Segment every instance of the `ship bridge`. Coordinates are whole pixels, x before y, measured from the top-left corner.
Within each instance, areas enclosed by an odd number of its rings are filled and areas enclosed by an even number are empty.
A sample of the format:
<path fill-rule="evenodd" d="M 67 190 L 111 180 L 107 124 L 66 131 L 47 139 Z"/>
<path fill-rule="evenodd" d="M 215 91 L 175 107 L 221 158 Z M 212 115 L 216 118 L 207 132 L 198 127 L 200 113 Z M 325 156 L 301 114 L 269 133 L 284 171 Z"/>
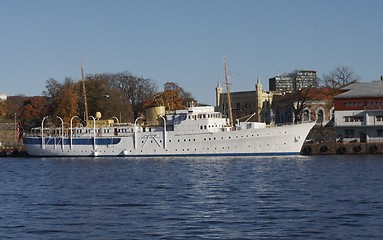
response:
<path fill-rule="evenodd" d="M 216 112 L 214 111 L 214 107 L 210 106 L 204 106 L 202 107 L 191 107 L 186 110 L 180 110 L 176 111 L 174 115 L 167 116 L 167 120 L 174 126 L 174 130 L 179 132 L 188 133 L 192 133 L 215 132 L 222 131 L 222 127 L 227 126 L 227 120 L 222 113 Z"/>

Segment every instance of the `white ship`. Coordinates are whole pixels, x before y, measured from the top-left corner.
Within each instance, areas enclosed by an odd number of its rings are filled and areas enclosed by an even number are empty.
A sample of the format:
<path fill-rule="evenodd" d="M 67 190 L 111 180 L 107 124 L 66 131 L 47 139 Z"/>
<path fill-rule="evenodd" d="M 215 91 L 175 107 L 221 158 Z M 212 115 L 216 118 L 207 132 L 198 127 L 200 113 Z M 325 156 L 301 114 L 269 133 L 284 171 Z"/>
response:
<path fill-rule="evenodd" d="M 40 127 L 32 130 L 32 134 L 23 137 L 23 143 L 26 151 L 30 156 L 63 157 L 90 156 L 95 157 L 118 156 L 125 157 L 156 156 L 238 156 L 277 155 L 294 155 L 299 154 L 305 139 L 315 123 L 306 123 L 277 126 L 268 126 L 264 123 L 244 121 L 246 122 L 237 122 L 233 127 L 222 113 L 214 111 L 214 107 L 210 106 L 197 107 L 193 106 L 187 109 L 165 114 L 165 109 L 161 107 L 152 108 L 147 112 L 146 120 L 139 116 L 134 123 L 124 124 L 112 120 L 106 121 L 92 118 L 85 127 L 78 126 L 72 127 L 72 120 L 69 128 L 64 128 L 64 122 L 59 128 L 44 128 L 44 118 Z"/>

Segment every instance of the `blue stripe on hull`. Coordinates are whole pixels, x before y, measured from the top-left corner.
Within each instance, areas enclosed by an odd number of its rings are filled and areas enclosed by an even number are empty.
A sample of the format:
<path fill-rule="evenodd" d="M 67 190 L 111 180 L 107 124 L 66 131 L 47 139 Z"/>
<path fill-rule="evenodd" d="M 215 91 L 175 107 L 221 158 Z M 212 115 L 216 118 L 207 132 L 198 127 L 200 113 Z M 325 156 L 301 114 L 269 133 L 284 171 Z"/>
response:
<path fill-rule="evenodd" d="M 120 143 L 121 139 L 122 138 L 96 138 L 95 142 L 97 146 L 98 145 L 112 145 Z M 73 138 L 72 141 L 72 145 L 93 145 L 94 138 Z M 62 138 L 58 137 L 54 137 L 56 138 L 44 138 L 45 145 L 60 145 L 62 142 Z M 30 144 L 41 145 L 42 141 L 41 138 L 29 138 L 25 137 L 27 138 L 23 138 L 23 143 L 26 144 Z M 64 138 L 64 145 L 69 147 L 70 143 L 70 139 L 66 138 Z"/>
<path fill-rule="evenodd" d="M 225 157 L 225 156 L 230 157 L 228 156 L 232 157 L 239 156 L 237 157 L 246 156 L 283 156 L 300 155 L 300 152 L 282 152 L 278 153 L 228 153 L 196 154 L 159 154 L 137 155 L 125 155 L 121 153 L 122 154 L 116 155 L 101 155 L 95 156 L 91 154 L 89 155 L 85 155 L 81 156 L 77 155 L 63 155 L 59 156 L 57 155 L 43 155 L 37 157 L 89 157 L 104 158 L 108 157 L 137 158 L 144 158 L 149 157 L 147 158 L 160 157 L 216 157 L 220 156 Z"/>
<path fill-rule="evenodd" d="M 154 154 L 142 155 L 120 155 L 118 156 L 127 157 L 199 157 L 218 156 L 281 156 L 296 155 L 300 155 L 300 152 L 281 152 L 279 153 L 222 153 L 202 154 L 167 154 L 169 155 L 161 154 L 157 154 L 159 155 Z M 103 156 L 97 156 L 100 157 L 105 157 Z"/>

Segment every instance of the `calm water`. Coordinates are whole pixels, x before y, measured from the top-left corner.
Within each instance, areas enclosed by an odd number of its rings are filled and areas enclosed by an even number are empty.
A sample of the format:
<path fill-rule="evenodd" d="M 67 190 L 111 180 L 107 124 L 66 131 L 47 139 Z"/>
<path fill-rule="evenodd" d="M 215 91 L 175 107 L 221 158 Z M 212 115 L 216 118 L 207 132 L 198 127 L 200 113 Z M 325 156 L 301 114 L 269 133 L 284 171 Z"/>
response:
<path fill-rule="evenodd" d="M 0 159 L 0 239 L 207 239 L 383 239 L 383 156 L 313 156 L 307 157 L 207 158 L 126 159 L 101 159 L 83 158 L 79 159 L 5 158 Z"/>

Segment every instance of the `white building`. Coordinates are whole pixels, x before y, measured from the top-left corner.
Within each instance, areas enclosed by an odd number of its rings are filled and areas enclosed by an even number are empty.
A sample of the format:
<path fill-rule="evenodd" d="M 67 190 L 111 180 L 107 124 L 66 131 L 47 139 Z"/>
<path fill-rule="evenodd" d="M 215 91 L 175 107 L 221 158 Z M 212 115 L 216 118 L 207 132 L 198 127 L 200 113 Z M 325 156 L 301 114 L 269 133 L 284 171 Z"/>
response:
<path fill-rule="evenodd" d="M 336 132 L 336 136 L 342 138 L 346 141 L 369 142 L 383 142 L 383 81 L 375 81 L 368 83 L 358 83 L 352 84 L 342 89 L 344 92 L 334 97 L 334 105 L 335 109 L 334 116 L 334 124 Z"/>
<path fill-rule="evenodd" d="M 3 93 L 0 93 L 0 100 L 6 100 L 7 99 L 7 95 Z"/>

